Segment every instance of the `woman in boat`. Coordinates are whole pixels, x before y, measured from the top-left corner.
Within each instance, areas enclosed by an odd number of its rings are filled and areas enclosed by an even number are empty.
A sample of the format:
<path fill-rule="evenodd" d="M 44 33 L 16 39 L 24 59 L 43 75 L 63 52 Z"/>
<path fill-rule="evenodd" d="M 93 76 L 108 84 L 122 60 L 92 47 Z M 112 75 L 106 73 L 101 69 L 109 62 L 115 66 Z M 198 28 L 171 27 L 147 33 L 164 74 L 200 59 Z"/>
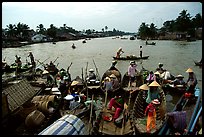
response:
<path fill-rule="evenodd" d="M 70 101 L 69 109 L 72 110 L 73 109 L 80 104 L 80 96 L 78 95 L 76 95 L 72 101 Z"/>
<path fill-rule="evenodd" d="M 189 73 L 189 77 L 188 75 L 187 83 L 186 81 L 188 87 L 187 92 L 194 94 L 194 90 L 197 84 L 197 79 L 195 74 L 191 68 L 190 68 L 185 72 Z"/>
<path fill-rule="evenodd" d="M 121 47 L 117 50 L 116 57 L 116 58 L 120 58 L 120 55 L 125 52 L 121 49 L 123 48 Z"/>
<path fill-rule="evenodd" d="M 180 74 L 178 75 L 177 75 L 175 80 L 173 81 L 174 87 L 177 87 L 178 85 L 182 85 L 182 87 L 185 87 L 186 85 L 185 81 L 183 79 L 184 77 Z"/>
<path fill-rule="evenodd" d="M 146 80 L 146 81 L 148 84 L 153 82 L 154 80 L 154 75 L 153 71 L 150 71 L 150 72 Z"/>
<path fill-rule="evenodd" d="M 150 133 L 152 128 L 156 129 L 156 106 L 154 106 L 160 104 L 160 103 L 158 99 L 154 99 L 154 100 L 150 102 L 148 106 L 146 107 L 145 111 L 145 115 L 147 115 L 147 122 L 146 129 L 147 133 Z"/>
<path fill-rule="evenodd" d="M 171 128 L 172 132 L 176 134 L 174 135 L 180 135 L 184 133 L 185 132 L 187 132 L 186 127 L 187 129 L 186 116 L 186 111 L 182 111 L 182 106 L 181 104 L 177 104 L 176 109 L 176 111 L 167 113 L 167 117 L 168 115 L 169 117 L 168 123 Z"/>
<path fill-rule="evenodd" d="M 96 78 L 96 76 L 94 72 L 94 69 L 90 69 L 89 72 L 88 78 L 87 79 L 88 81 L 93 80 L 97 79 Z"/>
<path fill-rule="evenodd" d="M 35 68 L 36 64 L 34 60 L 34 55 L 33 57 L 32 51 L 29 51 L 29 53 L 28 57 L 30 57 L 32 67 Z"/>
<path fill-rule="evenodd" d="M 161 75 L 164 71 L 163 67 L 163 63 L 159 63 L 158 65 L 158 69 L 157 67 L 156 70 L 157 72 L 158 70 Z"/>
<path fill-rule="evenodd" d="M 158 82 L 157 83 L 161 84 L 162 78 L 161 80 L 159 71 L 156 71 L 154 74 L 154 81 Z"/>
<path fill-rule="evenodd" d="M 112 106 L 113 107 L 115 108 L 115 112 L 113 118 L 114 121 L 118 118 L 124 107 L 124 99 L 120 96 L 118 94 L 113 98 L 111 98 L 111 99 L 108 106 L 108 110 L 112 110 Z"/>
<path fill-rule="evenodd" d="M 118 88 L 119 84 L 119 82 L 117 78 L 114 74 L 112 74 L 108 77 L 110 77 L 112 84 L 112 88 L 114 89 Z"/>
<path fill-rule="evenodd" d="M 139 87 L 139 88 L 142 93 L 143 91 L 143 99 L 145 99 L 146 101 L 147 96 L 147 95 L 149 88 L 147 85 L 148 84 L 144 84 Z M 144 104 L 145 109 L 147 107 L 148 103 L 146 102 Z"/>
<path fill-rule="evenodd" d="M 148 95 L 146 101 L 148 104 L 153 100 L 156 99 L 160 100 L 161 103 L 159 92 L 159 88 L 157 87 L 161 86 L 155 81 L 152 82 L 152 83 L 147 86 L 149 86 Z"/>
<path fill-rule="evenodd" d="M 104 83 L 104 87 L 107 92 L 108 92 L 113 90 L 112 82 L 110 78 L 108 77 L 106 77 Z"/>
<path fill-rule="evenodd" d="M 134 61 L 130 61 L 130 64 L 128 68 L 128 73 L 130 84 L 130 86 L 134 86 L 131 84 L 135 81 L 136 77 L 135 76 L 137 71 L 136 67 L 137 67 L 136 63 Z"/>

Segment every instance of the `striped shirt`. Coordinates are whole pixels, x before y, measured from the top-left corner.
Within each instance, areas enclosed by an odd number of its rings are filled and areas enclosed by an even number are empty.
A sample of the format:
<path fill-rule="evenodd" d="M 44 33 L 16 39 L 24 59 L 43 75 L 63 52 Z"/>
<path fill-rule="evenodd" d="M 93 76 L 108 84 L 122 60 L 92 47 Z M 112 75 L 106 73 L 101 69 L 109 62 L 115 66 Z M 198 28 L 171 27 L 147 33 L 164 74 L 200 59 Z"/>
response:
<path fill-rule="evenodd" d="M 173 125 L 175 129 L 179 131 L 183 131 L 187 126 L 186 119 L 186 111 L 173 111 L 175 112 L 170 112 L 166 114 L 169 116 L 173 116 L 174 120 L 174 121 Z"/>

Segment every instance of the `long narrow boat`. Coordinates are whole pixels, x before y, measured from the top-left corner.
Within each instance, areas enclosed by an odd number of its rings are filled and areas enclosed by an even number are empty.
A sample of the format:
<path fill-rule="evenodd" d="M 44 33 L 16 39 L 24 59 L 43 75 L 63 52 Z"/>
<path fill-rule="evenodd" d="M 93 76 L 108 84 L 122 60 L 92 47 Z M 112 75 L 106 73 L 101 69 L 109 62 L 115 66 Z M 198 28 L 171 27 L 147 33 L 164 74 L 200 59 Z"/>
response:
<path fill-rule="evenodd" d="M 123 94 L 122 96 L 124 97 L 125 101 L 124 108 L 122 112 L 120 114 L 119 118 L 115 120 L 116 121 L 120 121 L 117 125 L 112 118 L 114 116 L 115 110 L 108 110 L 105 104 L 106 104 L 106 101 L 103 102 L 103 106 L 104 106 L 102 110 L 100 111 L 99 115 L 96 119 L 94 123 L 92 131 L 92 135 L 133 135 L 134 133 L 133 129 L 132 124 L 129 118 L 129 108 L 127 107 L 129 102 L 128 98 L 126 95 L 128 94 Z M 107 102 L 109 102 L 111 98 L 109 95 L 107 98 Z M 122 93 L 122 90 L 120 87 L 121 92 L 118 93 Z M 129 96 L 129 99 L 131 99 L 131 96 Z"/>
<path fill-rule="evenodd" d="M 104 83 L 106 77 L 110 77 L 113 73 L 115 75 L 119 83 L 115 88 L 113 88 L 112 92 L 114 92 L 120 89 L 121 87 L 121 82 L 122 76 L 120 72 L 117 68 L 112 66 L 112 67 L 109 68 L 103 75 L 100 82 L 100 87 L 103 92 L 105 92 Z"/>
<path fill-rule="evenodd" d="M 201 96 L 200 91 L 197 87 L 196 90 L 196 96 L 194 96 L 190 98 L 185 97 L 185 95 L 183 94 L 177 103 L 172 111 L 172 112 L 176 110 L 176 108 L 177 104 L 181 104 L 182 107 L 182 111 L 186 111 L 187 115 L 186 120 L 188 131 L 192 126 L 193 122 L 198 111 L 201 104 Z M 167 119 L 164 124 L 164 125 L 160 131 L 159 130 L 158 135 L 174 135 L 173 131 L 172 133 L 169 126 L 167 122 L 168 119 Z M 191 106 L 194 105 L 194 107 Z"/>
<path fill-rule="evenodd" d="M 144 92 L 139 92 L 135 100 L 132 112 L 131 111 L 131 116 L 133 124 L 136 134 L 146 134 L 146 128 L 147 118 L 144 114 L 146 107 L 146 100 L 147 94 L 142 93 Z M 158 131 L 163 125 L 164 120 L 165 122 L 166 116 L 166 97 L 164 92 L 160 86 L 159 88 L 159 93 L 161 101 L 160 105 L 156 106 L 156 124 Z M 157 130 L 151 130 L 151 134 L 156 134 L 157 132 Z"/>
<path fill-rule="evenodd" d="M 121 57 L 119 58 L 113 57 L 113 59 L 118 60 L 135 60 L 144 59 L 148 59 L 150 57 L 148 56 L 139 57 L 133 56 L 127 56 L 125 57 Z"/>
<path fill-rule="evenodd" d="M 194 61 L 195 65 L 198 66 L 202 67 L 202 62 L 200 62 Z"/>
<path fill-rule="evenodd" d="M 122 89 L 126 91 L 133 90 L 134 91 L 139 89 L 139 85 L 140 86 L 144 83 L 143 79 L 143 75 L 139 72 L 138 71 L 135 75 L 136 79 L 134 83 L 132 85 L 134 86 L 130 87 L 128 72 L 126 72 L 123 76 L 121 85 Z"/>
<path fill-rule="evenodd" d="M 87 77 L 88 79 L 87 72 L 85 73 L 86 74 L 85 79 L 86 77 L 85 82 L 85 84 L 87 89 L 84 90 L 87 90 L 91 95 L 92 93 L 95 94 L 99 93 L 101 89 L 100 88 L 100 82 L 101 80 L 100 75 L 98 71 L 98 69 L 96 65 L 94 59 L 93 61 L 95 68 L 95 72 L 97 73 L 94 73 L 96 77 L 95 79 L 88 80 Z M 86 66 L 86 71 L 87 71 L 87 67 Z M 88 67 L 88 63 L 87 61 L 87 65 Z"/>

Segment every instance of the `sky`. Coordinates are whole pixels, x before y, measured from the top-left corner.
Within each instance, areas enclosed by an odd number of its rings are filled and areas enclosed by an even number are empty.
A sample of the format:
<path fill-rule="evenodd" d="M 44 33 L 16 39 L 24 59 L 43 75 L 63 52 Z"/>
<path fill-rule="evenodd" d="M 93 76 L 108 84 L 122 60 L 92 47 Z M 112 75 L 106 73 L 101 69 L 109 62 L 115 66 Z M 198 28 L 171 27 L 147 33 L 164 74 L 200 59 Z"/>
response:
<path fill-rule="evenodd" d="M 36 30 L 39 24 L 43 24 L 46 29 L 50 27 L 50 24 L 52 24 L 56 27 L 62 27 L 64 23 L 69 27 L 81 31 L 89 29 L 93 29 L 97 31 L 100 31 L 107 26 L 109 31 L 114 29 L 127 32 L 137 32 L 142 22 L 149 24 L 153 23 L 158 27 L 156 28 L 161 28 L 164 22 L 170 20 L 175 20 L 179 15 L 182 10 L 186 10 L 193 17 L 199 13 L 202 15 L 202 4 L 199 2 L 2 2 L 2 28 L 6 28 L 7 25 L 12 24 L 16 24 L 21 23 L 26 24 L 32 29 Z"/>

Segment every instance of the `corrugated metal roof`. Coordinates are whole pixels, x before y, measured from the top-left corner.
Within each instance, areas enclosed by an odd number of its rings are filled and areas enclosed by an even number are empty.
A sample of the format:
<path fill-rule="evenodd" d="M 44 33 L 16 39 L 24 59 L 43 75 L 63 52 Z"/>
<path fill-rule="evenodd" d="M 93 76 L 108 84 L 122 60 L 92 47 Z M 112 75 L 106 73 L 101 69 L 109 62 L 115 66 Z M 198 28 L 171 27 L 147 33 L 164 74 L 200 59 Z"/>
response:
<path fill-rule="evenodd" d="M 4 94 L 8 94 L 7 98 L 8 100 L 9 110 L 10 108 L 11 112 L 15 110 L 22 105 L 36 94 L 37 90 L 36 92 L 35 89 L 31 86 L 27 80 L 23 80 L 18 83 L 15 83 L 15 84 L 9 87 L 4 90 L 3 91 Z"/>

